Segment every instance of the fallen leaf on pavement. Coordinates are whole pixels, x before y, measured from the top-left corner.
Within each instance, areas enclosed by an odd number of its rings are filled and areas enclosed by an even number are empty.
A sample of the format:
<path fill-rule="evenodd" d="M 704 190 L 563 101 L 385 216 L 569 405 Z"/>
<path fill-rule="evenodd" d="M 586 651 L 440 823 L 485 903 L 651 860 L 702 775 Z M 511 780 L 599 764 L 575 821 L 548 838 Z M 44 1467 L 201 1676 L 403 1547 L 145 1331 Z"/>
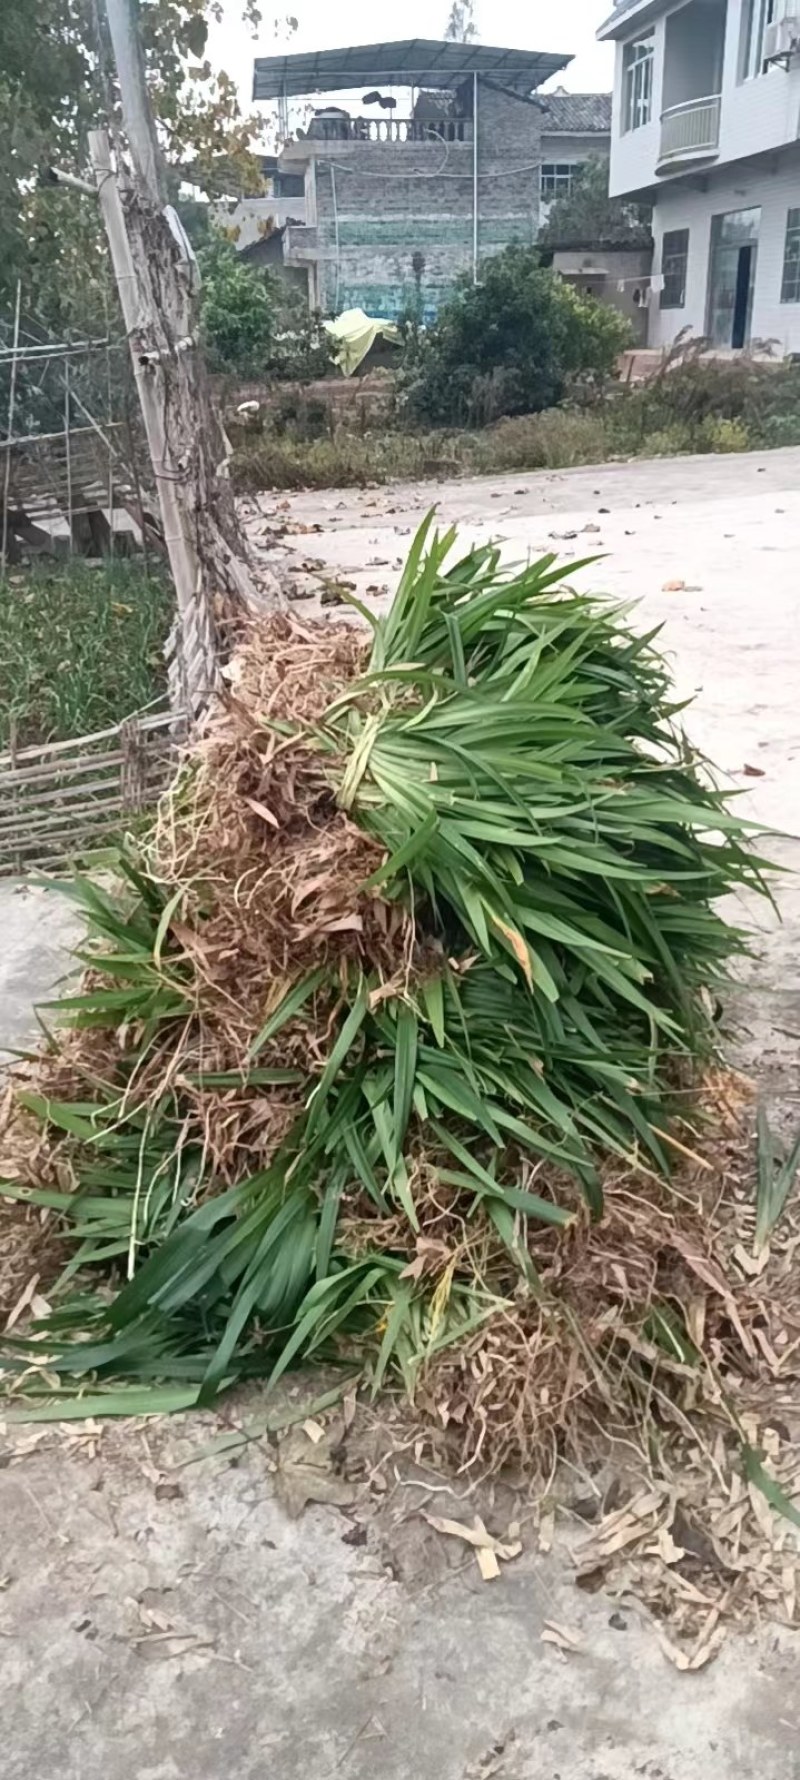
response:
<path fill-rule="evenodd" d="M 569 1629 L 549 1619 L 545 1624 L 541 1634 L 541 1641 L 553 1645 L 565 1654 L 579 1654 L 582 1647 L 582 1640 L 579 1634 L 574 1633 Z"/>
<path fill-rule="evenodd" d="M 479 1569 L 484 1580 L 495 1580 L 500 1574 L 498 1559 L 508 1561 L 519 1555 L 522 1549 L 521 1541 L 516 1537 L 509 1537 L 504 1541 L 499 1540 L 489 1533 L 480 1517 L 476 1515 L 471 1525 L 447 1518 L 424 1513 L 423 1517 L 434 1530 L 444 1535 L 459 1538 L 475 1549 Z M 510 1527 L 509 1535 L 516 1534 L 518 1528 Z"/>
<path fill-rule="evenodd" d="M 696 1672 L 705 1666 L 716 1657 L 726 1636 L 725 1628 L 719 1624 L 720 1608 L 717 1604 L 710 1612 L 692 1649 L 687 1651 L 667 1638 L 663 1632 L 659 1632 L 659 1642 L 664 1653 L 680 1672 Z"/>
<path fill-rule="evenodd" d="M 538 1537 L 538 1545 L 540 1552 L 549 1553 L 552 1548 L 554 1532 L 555 1516 L 551 1509 L 543 1513 L 539 1522 Z"/>
<path fill-rule="evenodd" d="M 309 1502 L 341 1507 L 351 1506 L 356 1498 L 356 1491 L 352 1484 L 334 1472 L 328 1438 L 313 1441 L 301 1426 L 294 1430 L 281 1442 L 278 1452 L 276 1483 L 278 1493 L 288 1513 L 296 1519 Z"/>

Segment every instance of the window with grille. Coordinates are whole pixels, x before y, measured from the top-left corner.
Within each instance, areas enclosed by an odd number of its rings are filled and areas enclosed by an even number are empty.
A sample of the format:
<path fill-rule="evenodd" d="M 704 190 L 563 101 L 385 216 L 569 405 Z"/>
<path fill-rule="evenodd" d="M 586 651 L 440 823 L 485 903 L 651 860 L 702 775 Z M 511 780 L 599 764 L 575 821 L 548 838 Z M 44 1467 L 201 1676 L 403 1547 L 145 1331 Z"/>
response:
<path fill-rule="evenodd" d="M 550 201 L 569 194 L 576 179 L 584 170 L 584 163 L 542 163 L 540 170 L 540 194 L 543 200 Z"/>
<path fill-rule="evenodd" d="M 788 209 L 781 291 L 781 302 L 800 302 L 800 208 Z"/>
<path fill-rule="evenodd" d="M 654 39 L 652 34 L 624 45 L 623 60 L 623 104 L 622 109 L 623 131 L 628 132 L 648 124 L 651 120 L 652 106 Z"/>
<path fill-rule="evenodd" d="M 680 308 L 685 306 L 689 235 L 688 228 L 665 232 L 662 239 L 661 269 L 663 280 L 663 284 L 660 295 L 660 305 L 661 309 Z"/>

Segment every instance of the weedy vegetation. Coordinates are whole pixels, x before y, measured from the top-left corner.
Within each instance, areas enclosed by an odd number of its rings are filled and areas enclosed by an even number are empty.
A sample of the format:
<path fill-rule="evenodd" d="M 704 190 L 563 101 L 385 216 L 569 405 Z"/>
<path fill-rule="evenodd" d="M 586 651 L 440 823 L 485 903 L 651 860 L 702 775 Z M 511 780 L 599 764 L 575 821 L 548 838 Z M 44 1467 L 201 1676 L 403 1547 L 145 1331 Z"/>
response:
<path fill-rule="evenodd" d="M 108 559 L 98 567 L 74 558 L 64 562 L 40 561 L 24 569 L 11 569 L 0 585 L 0 748 L 68 739 L 103 729 L 162 698 L 167 688 L 164 647 L 172 615 L 172 596 L 163 573 L 148 573 L 140 562 Z"/>

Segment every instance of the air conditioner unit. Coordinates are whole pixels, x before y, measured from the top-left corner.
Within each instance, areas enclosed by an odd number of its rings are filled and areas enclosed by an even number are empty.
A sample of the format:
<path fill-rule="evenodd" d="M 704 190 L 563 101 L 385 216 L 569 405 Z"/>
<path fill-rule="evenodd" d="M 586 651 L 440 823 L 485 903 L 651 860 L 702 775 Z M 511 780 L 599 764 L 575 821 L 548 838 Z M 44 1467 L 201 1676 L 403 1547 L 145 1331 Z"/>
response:
<path fill-rule="evenodd" d="M 783 16 L 766 25 L 764 30 L 763 45 L 763 55 L 766 62 L 775 61 L 792 55 L 800 51 L 800 17 Z"/>

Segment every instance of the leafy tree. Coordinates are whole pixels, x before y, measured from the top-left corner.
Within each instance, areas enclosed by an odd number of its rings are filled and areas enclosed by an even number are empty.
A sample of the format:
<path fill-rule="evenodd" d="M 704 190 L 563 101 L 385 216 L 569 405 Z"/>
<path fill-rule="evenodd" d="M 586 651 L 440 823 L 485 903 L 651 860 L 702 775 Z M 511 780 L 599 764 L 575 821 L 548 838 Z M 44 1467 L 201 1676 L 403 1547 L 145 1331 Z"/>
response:
<path fill-rule="evenodd" d="M 451 7 L 444 35 L 446 40 L 465 43 L 474 40 L 477 34 L 474 16 L 474 0 L 452 0 Z"/>
<path fill-rule="evenodd" d="M 609 196 L 609 162 L 594 156 L 586 164 L 574 181 L 570 192 L 554 202 L 539 237 L 538 246 L 546 250 L 588 247 L 645 246 L 650 244 L 652 211 L 648 206 L 634 204 Z"/>
<path fill-rule="evenodd" d="M 201 294 L 201 321 L 208 360 L 212 369 L 247 376 L 304 382 L 330 374 L 334 367 L 330 341 L 318 316 L 310 314 L 304 296 L 264 270 L 247 263 L 221 231 L 214 229 L 199 255 L 203 279 Z"/>
<path fill-rule="evenodd" d="M 403 379 L 406 408 L 411 418 L 429 423 L 480 425 L 503 416 L 537 411 L 560 402 L 571 378 L 608 376 L 629 338 L 629 324 L 615 311 L 577 293 L 541 264 L 537 250 L 514 245 L 482 264 L 480 280 L 475 284 L 465 275 L 429 330 L 411 339 Z"/>
<path fill-rule="evenodd" d="M 110 289 L 99 217 L 91 201 L 37 184 L 43 170 L 55 165 L 77 174 L 86 173 L 87 131 L 97 123 L 115 119 L 117 105 L 100 0 L 40 0 L 27 4 L 0 0 L 0 311 L 12 309 L 17 279 L 22 279 L 25 307 L 51 326 L 90 325 L 98 321 Z M 218 0 L 138 0 L 139 25 L 147 69 L 149 90 L 165 158 L 176 194 L 181 170 L 191 166 L 193 179 L 218 191 L 221 175 L 232 190 L 258 182 L 258 164 L 250 151 L 261 122 L 242 116 L 233 82 L 224 72 L 215 73 L 206 55 L 209 18 Z M 243 14 L 255 29 L 260 17 L 254 0 L 242 0 Z"/>
<path fill-rule="evenodd" d="M 202 276 L 201 318 L 209 362 L 213 369 L 227 369 L 244 374 L 262 371 L 271 357 L 276 324 L 274 293 L 264 274 L 242 260 L 230 243 L 218 234 L 200 254 Z"/>

